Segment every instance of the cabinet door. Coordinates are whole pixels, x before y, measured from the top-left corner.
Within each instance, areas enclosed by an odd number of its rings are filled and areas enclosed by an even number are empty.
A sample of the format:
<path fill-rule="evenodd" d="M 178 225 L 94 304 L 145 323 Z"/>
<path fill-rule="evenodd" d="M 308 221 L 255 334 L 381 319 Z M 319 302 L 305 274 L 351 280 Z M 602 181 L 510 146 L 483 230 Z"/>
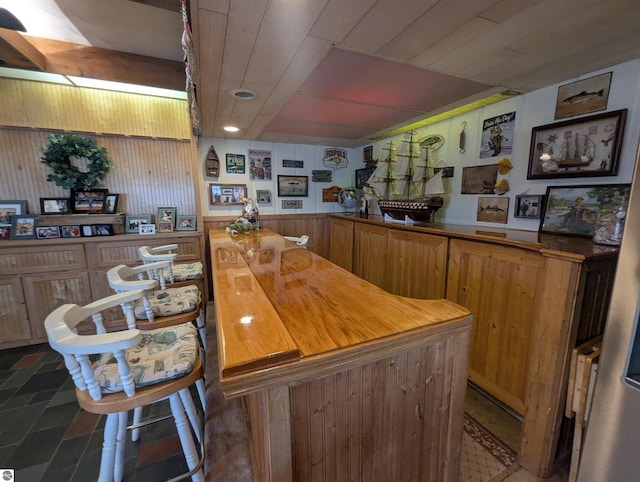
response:
<path fill-rule="evenodd" d="M 335 264 L 351 272 L 353 271 L 353 251 L 354 229 L 354 221 L 330 218 L 330 249 L 329 259 Z"/>
<path fill-rule="evenodd" d="M 387 290 L 389 285 L 387 265 L 388 267 L 388 254 L 387 243 L 389 228 L 371 225 L 361 223 L 357 223 L 355 228 L 354 268 L 353 273 L 383 289 Z"/>
<path fill-rule="evenodd" d="M 23 276 L 23 284 L 26 298 L 30 300 L 28 307 L 29 320 L 34 339 L 43 341 L 47 338 L 44 326 L 44 321 L 48 314 L 56 308 L 66 303 L 73 303 L 84 306 L 92 301 L 91 290 L 88 271 L 81 271 L 77 272 L 64 272 L 50 273 L 38 276 Z"/>
<path fill-rule="evenodd" d="M 12 342 L 21 341 L 28 341 L 31 336 L 31 330 L 28 322 L 24 296 L 20 279 L 16 277 L 0 277 L 0 327 L 1 331 L 0 340 L 0 346 L 6 345 L 10 347 Z"/>
<path fill-rule="evenodd" d="M 389 230 L 388 251 L 389 252 L 387 279 L 387 288 L 390 293 L 408 297 L 424 299 L 437 299 L 444 298 L 445 294 L 448 241 L 448 237 L 396 230 Z"/>
<path fill-rule="evenodd" d="M 467 307 L 473 314 L 469 362 L 469 378 L 520 414 L 524 414 L 526 393 L 528 389 L 528 365 L 531 355 L 536 310 L 544 310 L 544 306 L 536 306 L 535 299 L 541 299 L 542 281 L 544 274 L 544 258 L 538 254 L 518 249 L 471 241 L 451 240 L 448 273 L 447 299 Z"/>

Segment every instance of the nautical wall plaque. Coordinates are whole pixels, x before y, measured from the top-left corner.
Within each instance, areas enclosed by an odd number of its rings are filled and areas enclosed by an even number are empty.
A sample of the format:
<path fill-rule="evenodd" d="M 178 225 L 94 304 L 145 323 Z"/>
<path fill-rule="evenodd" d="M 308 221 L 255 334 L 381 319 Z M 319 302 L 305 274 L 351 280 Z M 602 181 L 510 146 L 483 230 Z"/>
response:
<path fill-rule="evenodd" d="M 325 167 L 335 170 L 346 168 L 348 164 L 347 153 L 346 149 L 336 148 L 326 148 L 325 151 L 324 157 L 322 160 Z"/>
<path fill-rule="evenodd" d="M 303 201 L 301 200 L 282 200 L 282 209 L 302 209 L 303 205 Z"/>
<path fill-rule="evenodd" d="M 282 167 L 289 168 L 303 168 L 304 166 L 304 161 L 300 160 L 283 159 L 282 162 Z"/>

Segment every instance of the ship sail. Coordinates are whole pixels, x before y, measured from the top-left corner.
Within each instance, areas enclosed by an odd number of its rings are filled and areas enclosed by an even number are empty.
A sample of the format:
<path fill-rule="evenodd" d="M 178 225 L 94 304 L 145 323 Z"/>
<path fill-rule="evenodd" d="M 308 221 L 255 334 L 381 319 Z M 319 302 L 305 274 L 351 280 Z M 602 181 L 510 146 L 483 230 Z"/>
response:
<path fill-rule="evenodd" d="M 378 163 L 375 170 L 365 184 L 363 190 L 366 200 L 377 199 L 382 212 L 396 219 L 403 219 L 407 216 L 416 221 L 423 221 L 432 222 L 434 213 L 443 205 L 443 199 L 439 196 L 445 192 L 442 180 L 442 170 L 433 176 L 429 176 L 428 157 L 423 160 L 420 159 L 420 147 L 417 141 L 415 131 L 410 131 L 403 140 L 406 149 L 401 153 L 397 153 L 393 142 L 389 142 L 387 149 L 389 154 L 385 160 Z"/>

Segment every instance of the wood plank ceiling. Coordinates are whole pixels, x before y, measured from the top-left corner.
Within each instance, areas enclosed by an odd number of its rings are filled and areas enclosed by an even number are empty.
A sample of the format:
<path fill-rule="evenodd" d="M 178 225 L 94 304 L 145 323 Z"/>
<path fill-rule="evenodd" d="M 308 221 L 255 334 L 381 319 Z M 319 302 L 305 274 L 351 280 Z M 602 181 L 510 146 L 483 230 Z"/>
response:
<path fill-rule="evenodd" d="M 357 147 L 393 128 L 487 94 L 511 89 L 524 93 L 640 57 L 640 2 L 635 0 L 190 0 L 191 20 L 198 60 L 197 89 L 203 136 Z M 184 89 L 184 76 L 178 30 L 182 27 L 178 0 L 113 0 L 107 4 L 98 0 L 57 0 L 56 5 L 88 39 L 87 45 L 73 45 L 58 37 L 38 38 L 37 32 L 24 36 L 36 52 L 26 47 L 36 63 L 39 52 L 47 60 L 42 70 Z M 257 93 L 253 100 L 240 100 L 230 94 L 235 89 L 247 89 Z M 173 43 L 165 52 L 157 49 L 169 36 Z M 241 130 L 229 135 L 222 128 L 231 123 Z M 0 34 L 0 59 L 7 52 Z M 157 28 L 169 19 L 172 28 Z M 21 0 L 40 4 L 54 0 Z M 120 15 L 107 15 L 111 9 Z"/>

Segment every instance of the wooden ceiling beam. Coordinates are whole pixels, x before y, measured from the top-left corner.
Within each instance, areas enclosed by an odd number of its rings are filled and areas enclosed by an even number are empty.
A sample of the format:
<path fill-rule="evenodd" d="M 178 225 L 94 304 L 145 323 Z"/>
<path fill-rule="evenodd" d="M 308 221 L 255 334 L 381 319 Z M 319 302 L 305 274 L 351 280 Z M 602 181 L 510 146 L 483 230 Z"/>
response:
<path fill-rule="evenodd" d="M 45 72 L 91 78 L 184 91 L 186 80 L 184 66 L 182 62 L 168 60 L 117 51 L 82 45 L 72 43 L 29 36 L 25 37 L 34 48 L 42 53 L 46 61 Z"/>
<path fill-rule="evenodd" d="M 0 66 L 11 67 L 9 68 L 34 69 L 44 72 L 46 65 L 46 61 L 44 55 L 35 47 L 21 34 L 18 31 L 0 28 Z"/>

